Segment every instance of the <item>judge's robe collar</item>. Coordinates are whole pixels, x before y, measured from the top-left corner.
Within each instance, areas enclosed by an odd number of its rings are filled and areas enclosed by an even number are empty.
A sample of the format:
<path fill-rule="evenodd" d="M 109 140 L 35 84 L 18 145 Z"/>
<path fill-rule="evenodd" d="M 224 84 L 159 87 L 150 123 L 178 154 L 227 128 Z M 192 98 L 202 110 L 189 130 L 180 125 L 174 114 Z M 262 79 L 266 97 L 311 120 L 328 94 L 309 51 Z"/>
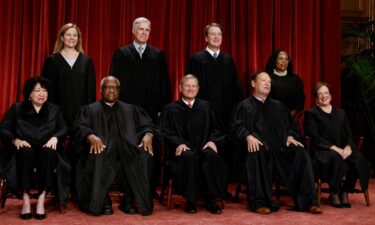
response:
<path fill-rule="evenodd" d="M 268 98 L 267 96 L 265 99 L 262 99 L 257 96 L 253 95 L 252 97 L 259 103 L 262 103 L 263 104 L 267 102 Z"/>
<path fill-rule="evenodd" d="M 118 108 L 119 103 L 118 102 L 120 101 L 117 101 L 113 103 L 109 103 L 102 99 L 103 100 L 100 100 L 101 103 L 104 109 L 107 110 Z"/>

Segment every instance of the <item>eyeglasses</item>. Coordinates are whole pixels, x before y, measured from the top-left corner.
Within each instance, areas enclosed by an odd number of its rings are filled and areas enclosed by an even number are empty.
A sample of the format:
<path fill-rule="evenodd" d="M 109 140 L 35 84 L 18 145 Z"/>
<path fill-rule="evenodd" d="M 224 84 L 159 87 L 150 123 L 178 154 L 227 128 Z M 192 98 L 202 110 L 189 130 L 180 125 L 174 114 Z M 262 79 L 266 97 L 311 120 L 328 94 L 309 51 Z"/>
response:
<path fill-rule="evenodd" d="M 289 59 L 285 58 L 277 58 L 277 61 L 280 61 L 289 62 Z"/>
<path fill-rule="evenodd" d="M 111 90 L 114 91 L 118 91 L 119 90 L 119 86 L 109 86 L 103 85 L 103 87 L 102 85 L 103 89 Z"/>

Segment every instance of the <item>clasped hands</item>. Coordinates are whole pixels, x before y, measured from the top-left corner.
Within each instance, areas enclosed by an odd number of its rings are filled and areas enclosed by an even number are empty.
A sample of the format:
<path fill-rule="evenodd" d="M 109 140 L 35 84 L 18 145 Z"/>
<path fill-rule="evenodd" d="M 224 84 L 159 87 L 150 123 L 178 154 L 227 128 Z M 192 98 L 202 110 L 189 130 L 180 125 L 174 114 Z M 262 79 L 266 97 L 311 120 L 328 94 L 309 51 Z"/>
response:
<path fill-rule="evenodd" d="M 330 147 L 330 149 L 335 151 L 339 154 L 341 155 L 341 156 L 344 160 L 349 157 L 352 153 L 352 150 L 350 146 L 348 145 L 343 148 L 339 148 L 339 147 L 333 145 L 333 146 Z"/>
<path fill-rule="evenodd" d="M 261 146 L 263 146 L 263 144 L 260 140 L 255 137 L 251 135 L 249 135 L 246 137 L 247 147 L 248 152 L 255 152 L 259 151 Z M 286 145 L 288 146 L 291 144 L 297 146 L 305 147 L 303 145 L 303 144 L 294 139 L 292 136 L 288 136 L 287 139 Z"/>
<path fill-rule="evenodd" d="M 185 144 L 181 144 L 176 148 L 175 153 L 176 156 L 180 156 L 184 151 L 190 150 L 190 148 Z M 213 151 L 217 153 L 217 147 L 215 143 L 211 141 L 208 141 L 203 147 L 203 149 L 209 148 L 213 150 Z"/>

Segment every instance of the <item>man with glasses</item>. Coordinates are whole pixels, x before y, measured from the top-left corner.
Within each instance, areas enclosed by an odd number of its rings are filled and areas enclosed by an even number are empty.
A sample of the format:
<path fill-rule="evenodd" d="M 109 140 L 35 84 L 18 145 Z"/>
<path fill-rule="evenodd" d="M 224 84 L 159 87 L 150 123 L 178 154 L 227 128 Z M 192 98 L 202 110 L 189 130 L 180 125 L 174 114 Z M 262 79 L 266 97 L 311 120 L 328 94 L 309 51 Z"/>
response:
<path fill-rule="evenodd" d="M 134 214 L 138 212 L 144 216 L 152 214 L 153 206 L 149 183 L 151 170 L 151 161 L 153 153 L 152 142 L 153 136 L 156 131 L 151 119 L 143 109 L 138 106 L 128 104 L 118 100 L 120 91 L 120 83 L 118 79 L 112 76 L 107 76 L 101 82 L 101 91 L 102 99 L 94 103 L 82 107 L 77 117 L 74 125 L 75 137 L 75 144 L 80 145 L 80 156 L 76 167 L 77 175 L 76 179 L 77 197 L 77 201 L 81 210 L 96 215 L 108 215 L 113 214 L 112 203 L 108 193 L 110 187 L 115 179 L 124 190 L 126 198 L 124 198 L 120 204 L 119 209 L 128 214 Z M 138 206 L 138 211 L 135 207 L 136 202 Z"/>

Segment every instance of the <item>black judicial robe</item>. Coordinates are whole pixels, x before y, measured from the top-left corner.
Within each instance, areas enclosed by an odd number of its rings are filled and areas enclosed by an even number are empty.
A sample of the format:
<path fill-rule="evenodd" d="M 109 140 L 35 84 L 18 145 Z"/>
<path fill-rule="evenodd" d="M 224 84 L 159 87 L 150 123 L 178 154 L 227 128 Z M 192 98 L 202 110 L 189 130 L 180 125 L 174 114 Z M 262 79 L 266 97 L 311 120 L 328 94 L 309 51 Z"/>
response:
<path fill-rule="evenodd" d="M 121 84 L 120 89 L 120 100 L 133 104 L 141 106 L 150 115 L 154 122 L 156 122 L 158 117 L 158 112 L 161 112 L 163 107 L 172 100 L 171 97 L 171 93 L 168 69 L 164 53 L 160 50 L 149 45 L 147 45 L 141 59 L 139 54 L 132 43 L 116 50 L 113 56 L 110 70 L 110 74 L 118 78 Z"/>
<path fill-rule="evenodd" d="M 221 51 L 215 60 L 207 50 L 202 50 L 191 57 L 187 65 L 187 74 L 192 74 L 198 77 L 200 89 L 197 97 L 204 100 L 209 101 L 221 117 L 226 129 L 229 127 L 231 113 L 234 107 L 239 101 L 243 99 L 243 94 L 233 58 Z"/>
<path fill-rule="evenodd" d="M 284 76 L 279 76 L 274 74 L 270 74 L 272 82 L 271 87 L 271 91 L 269 96 L 274 99 L 280 101 L 286 105 L 290 111 L 297 110 L 295 111 L 300 111 L 304 109 L 305 96 L 304 93 L 304 87 L 302 79 L 298 75 L 294 74 L 288 74 Z"/>
<path fill-rule="evenodd" d="M 227 167 L 224 161 L 219 155 L 210 150 L 210 154 L 201 148 L 209 141 L 214 142 L 219 150 L 222 142 L 225 136 L 222 134 L 223 128 L 220 118 L 207 101 L 201 100 L 196 98 L 192 108 L 189 108 L 181 99 L 165 106 L 160 118 L 160 125 L 163 135 L 167 140 L 170 145 L 168 155 L 173 163 L 171 172 L 175 174 L 174 185 L 175 192 L 181 194 L 190 201 L 195 201 L 200 189 L 200 181 L 203 176 L 206 183 L 205 189 L 214 197 L 223 197 L 226 190 Z M 181 156 L 175 157 L 175 149 L 181 144 L 185 144 L 192 150 L 186 151 L 195 153 L 196 160 L 194 165 L 189 164 L 188 162 L 181 159 L 184 153 Z"/>
<path fill-rule="evenodd" d="M 143 109 L 137 106 L 118 101 L 111 107 L 107 106 L 103 101 L 98 101 L 89 105 L 82 107 L 76 119 L 74 128 L 76 135 L 75 144 L 81 144 L 81 155 L 77 163 L 76 172 L 76 183 L 78 204 L 82 211 L 94 213 L 100 213 L 102 208 L 104 198 L 116 177 L 122 186 L 128 183 L 130 194 L 134 195 L 136 202 L 141 209 L 145 209 L 152 210 L 152 199 L 149 185 L 151 156 L 142 149 L 137 147 L 145 133 L 149 132 L 155 134 L 156 130 L 151 119 Z M 105 151 L 100 154 L 89 154 L 89 145 L 87 142 L 87 135 L 94 134 L 100 138 L 106 147 Z"/>
<path fill-rule="evenodd" d="M 6 114 L 0 125 L 0 136 L 6 150 L 0 155 L 0 174 L 3 174 L 7 179 L 11 191 L 16 194 L 19 190 L 18 190 L 16 170 L 16 147 L 10 142 L 16 138 L 27 141 L 32 147 L 44 145 L 50 138 L 54 137 L 58 138 L 56 170 L 57 178 L 57 190 L 55 190 L 60 204 L 65 205 L 68 199 L 70 178 L 70 166 L 66 156 L 62 145 L 68 129 L 61 112 L 58 106 L 49 102 L 44 103 L 38 114 L 29 100 L 22 102 L 13 104 Z M 56 187 L 50 186 L 47 188 L 54 188 Z"/>
<path fill-rule="evenodd" d="M 49 100 L 54 103 L 60 106 L 66 121 L 69 127 L 72 126 L 76 115 L 81 106 L 94 102 L 96 99 L 96 77 L 93 63 L 91 58 L 81 53 L 80 52 L 72 68 L 70 66 L 60 53 L 54 53 L 47 58 L 44 63 L 42 72 L 42 76 L 49 79 L 52 83 L 52 91 L 49 95 Z"/>
<path fill-rule="evenodd" d="M 317 160 L 320 164 L 319 173 L 323 181 L 328 181 L 329 184 L 335 186 L 340 186 L 344 175 L 346 179 L 344 183 L 348 181 L 351 183 L 345 191 L 352 192 L 358 177 L 360 182 L 362 190 L 367 190 L 369 176 L 368 172 L 369 170 L 367 161 L 357 149 L 353 141 L 351 129 L 344 110 L 337 108 L 332 108 L 331 114 L 325 112 L 319 107 L 317 106 L 310 109 L 305 113 L 304 128 L 305 134 L 311 138 L 313 158 Z M 352 148 L 352 153 L 345 161 L 339 156 L 340 161 L 335 164 L 339 165 L 332 165 L 333 161 L 331 157 L 332 150 L 329 149 L 333 145 L 342 148 L 348 145 Z M 347 173 L 346 169 L 350 169 L 349 173 Z M 344 163 L 344 166 L 339 164 Z"/>
<path fill-rule="evenodd" d="M 260 151 L 246 154 L 246 169 L 249 193 L 248 194 L 250 208 L 253 210 L 263 207 L 273 208 L 275 204 L 272 200 L 272 182 L 275 180 L 282 182 L 293 197 L 295 204 L 295 209 L 299 211 L 304 211 L 309 209 L 313 205 L 317 205 L 317 200 L 314 187 L 312 166 L 308 155 L 305 149 L 294 145 L 286 146 L 287 136 L 293 136 L 296 140 L 300 140 L 300 136 L 298 130 L 285 105 L 278 101 L 268 97 L 264 103 L 251 96 L 238 104 L 233 113 L 232 132 L 245 145 L 245 140 L 248 135 L 252 135 L 258 139 L 264 144 L 260 149 Z"/>

